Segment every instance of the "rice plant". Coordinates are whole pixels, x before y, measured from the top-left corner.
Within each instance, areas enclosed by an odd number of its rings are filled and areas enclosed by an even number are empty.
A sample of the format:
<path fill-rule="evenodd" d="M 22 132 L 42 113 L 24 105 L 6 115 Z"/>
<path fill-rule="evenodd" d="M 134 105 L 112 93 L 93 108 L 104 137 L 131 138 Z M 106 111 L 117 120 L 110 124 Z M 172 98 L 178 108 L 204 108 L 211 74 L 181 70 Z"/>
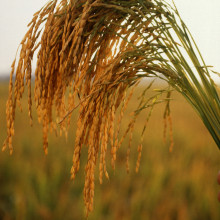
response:
<path fill-rule="evenodd" d="M 39 122 L 43 128 L 43 145 L 46 155 L 48 150 L 48 132 L 53 131 L 67 134 L 72 112 L 77 108 L 79 112 L 78 117 L 71 176 L 73 180 L 80 168 L 80 156 L 82 147 L 88 147 L 88 159 L 85 171 L 84 202 L 88 214 L 93 208 L 95 170 L 98 162 L 100 184 L 103 180 L 103 176 L 109 178 L 106 166 L 106 155 L 110 147 L 111 163 L 114 170 L 117 152 L 126 136 L 129 135 L 129 145 L 127 151 L 127 169 L 129 170 L 129 157 L 133 130 L 136 119 L 143 110 L 149 110 L 138 147 L 137 172 L 139 167 L 142 149 L 142 143 L 146 126 L 155 105 L 163 102 L 167 102 L 164 114 L 165 134 L 168 120 L 170 127 L 170 150 L 173 146 L 172 133 L 172 124 L 169 105 L 172 90 L 176 90 L 183 95 L 196 111 L 212 136 L 218 147 L 220 148 L 220 102 L 215 83 L 211 77 L 209 68 L 205 63 L 197 46 L 188 29 L 182 20 L 174 3 L 170 4 L 163 0 L 120 0 L 116 1 L 98 0 L 60 0 L 51 0 L 34 15 L 28 30 L 21 43 L 20 54 L 17 61 L 13 62 L 10 78 L 9 89 L 9 97 L 6 105 L 7 125 L 7 137 L 3 146 L 3 150 L 9 148 L 10 153 L 13 153 L 12 139 L 14 132 L 15 109 L 17 105 L 22 110 L 20 101 L 26 85 L 28 92 L 28 109 L 31 125 L 32 123 L 32 101 L 34 100 Z M 120 125 L 125 111 L 135 88 L 143 78 L 164 80 L 169 86 L 164 89 L 157 90 L 156 94 L 149 99 L 145 99 L 145 95 L 151 87 L 154 81 L 147 81 L 145 90 L 140 96 L 138 105 L 124 134 L 120 135 Z M 37 52 L 37 65 L 34 78 L 34 93 L 32 98 L 31 79 L 33 56 Z M 164 93 L 167 98 L 161 98 Z M 120 116 L 115 117 L 118 111 Z"/>

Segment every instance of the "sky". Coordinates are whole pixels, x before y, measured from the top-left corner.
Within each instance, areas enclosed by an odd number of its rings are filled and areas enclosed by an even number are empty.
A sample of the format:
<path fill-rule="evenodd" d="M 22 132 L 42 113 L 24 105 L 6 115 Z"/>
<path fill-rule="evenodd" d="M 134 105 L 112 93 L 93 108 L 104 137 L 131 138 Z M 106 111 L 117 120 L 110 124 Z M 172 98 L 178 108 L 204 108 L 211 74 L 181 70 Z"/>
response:
<path fill-rule="evenodd" d="M 182 18 L 188 27 L 192 34 L 204 58 L 207 65 L 214 66 L 214 70 L 220 73 L 220 0 L 174 0 Z M 27 25 L 32 18 L 32 15 L 42 7 L 48 0 L 8 0 L 10 1 L 0 0 L 0 6 L 1 10 L 0 17 L 0 76 L 9 74 L 11 64 L 15 57 L 18 46 L 27 30 Z"/>

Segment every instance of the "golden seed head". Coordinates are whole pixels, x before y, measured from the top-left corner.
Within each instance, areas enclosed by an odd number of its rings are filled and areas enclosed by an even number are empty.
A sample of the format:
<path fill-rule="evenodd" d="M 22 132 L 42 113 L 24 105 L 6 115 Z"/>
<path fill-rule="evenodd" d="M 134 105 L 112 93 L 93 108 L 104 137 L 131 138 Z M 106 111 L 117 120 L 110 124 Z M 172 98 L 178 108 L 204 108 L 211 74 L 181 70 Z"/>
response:
<path fill-rule="evenodd" d="M 15 109 L 17 105 L 21 107 L 21 99 L 26 85 L 28 90 L 28 114 L 32 125 L 32 102 L 33 96 L 36 105 L 38 120 L 42 125 L 43 135 L 43 147 L 46 155 L 48 151 L 48 132 L 54 131 L 56 133 L 65 134 L 66 139 L 72 113 L 75 108 L 79 107 L 79 116 L 77 120 L 77 126 L 74 152 L 72 161 L 71 178 L 74 179 L 80 168 L 80 156 L 83 145 L 88 147 L 88 157 L 85 172 L 84 200 L 86 207 L 87 213 L 92 212 L 95 183 L 95 168 L 99 160 L 99 182 L 103 183 L 103 174 L 109 180 L 106 162 L 106 155 L 110 146 L 111 164 L 114 170 L 117 157 L 117 152 L 126 136 L 130 133 L 127 153 L 126 166 L 129 172 L 129 161 L 134 124 L 138 114 L 134 113 L 126 131 L 120 139 L 121 124 L 123 117 L 135 88 L 139 81 L 138 73 L 144 70 L 154 72 L 161 67 L 155 64 L 151 67 L 152 63 L 148 59 L 149 45 L 145 44 L 141 45 L 143 33 L 146 39 L 154 37 L 153 32 L 148 30 L 149 22 L 144 20 L 140 21 L 139 10 L 127 16 L 121 16 L 130 9 L 114 4 L 103 3 L 99 0 L 80 1 L 81 5 L 75 3 L 79 1 L 68 1 L 64 0 L 59 4 L 55 1 L 51 1 L 38 12 L 34 16 L 29 25 L 29 29 L 21 43 L 21 51 L 16 69 L 13 61 L 9 87 L 9 96 L 6 106 L 7 128 L 7 137 L 2 149 L 3 151 L 8 147 L 11 153 L 13 152 L 12 141 L 14 130 Z M 37 64 L 35 72 L 35 78 L 34 93 L 32 98 L 31 68 L 33 55 L 38 47 Z M 142 148 L 142 142 L 138 147 L 138 157 L 135 171 L 139 170 Z M 167 116 L 169 121 L 170 129 L 171 151 L 173 144 L 171 118 Z M 16 76 L 13 83 L 13 75 L 16 70 Z M 126 92 L 132 85 L 130 93 Z M 39 28 L 44 25 L 42 32 Z M 116 116 L 119 109 L 119 117 Z M 59 130 L 57 124 L 59 122 Z M 141 143 L 143 138 L 142 134 Z"/>

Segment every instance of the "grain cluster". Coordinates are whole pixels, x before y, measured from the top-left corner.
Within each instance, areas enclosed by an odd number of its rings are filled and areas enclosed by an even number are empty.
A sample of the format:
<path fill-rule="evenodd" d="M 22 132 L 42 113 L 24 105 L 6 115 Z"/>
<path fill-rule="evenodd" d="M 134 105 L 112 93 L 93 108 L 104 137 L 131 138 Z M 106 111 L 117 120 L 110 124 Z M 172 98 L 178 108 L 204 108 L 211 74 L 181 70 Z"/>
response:
<path fill-rule="evenodd" d="M 129 172 L 129 159 L 131 148 L 132 133 L 136 119 L 142 110 L 148 108 L 150 112 L 147 117 L 138 147 L 138 157 L 135 171 L 139 169 L 144 132 L 152 110 L 153 106 L 161 102 L 160 95 L 167 92 L 167 104 L 164 115 L 165 129 L 168 120 L 170 127 L 172 127 L 169 106 L 171 89 L 158 91 L 156 95 L 146 101 L 145 94 L 152 84 L 147 85 L 147 89 L 141 94 L 138 109 L 134 112 L 127 129 L 120 137 L 120 125 L 126 108 L 136 86 L 143 77 L 156 77 L 164 80 L 176 90 L 189 96 L 184 87 L 187 83 L 183 78 L 185 67 L 175 60 L 180 56 L 177 49 L 177 44 L 169 35 L 169 30 L 176 26 L 170 22 L 175 20 L 172 9 L 163 1 L 152 0 L 124 1 L 90 0 L 53 0 L 46 4 L 42 9 L 35 13 L 32 20 L 29 24 L 29 29 L 22 41 L 18 60 L 13 62 L 9 88 L 9 96 L 6 107 L 7 119 L 7 136 L 3 149 L 9 148 L 11 154 L 13 150 L 12 139 L 14 133 L 15 107 L 21 108 L 20 102 L 26 85 L 28 90 L 28 112 L 32 124 L 32 99 L 34 101 L 39 121 L 43 128 L 43 145 L 46 155 L 48 150 L 48 132 L 52 131 L 67 134 L 71 116 L 74 109 L 78 108 L 77 126 L 71 174 L 73 180 L 80 168 L 80 158 L 82 147 L 88 147 L 88 158 L 85 170 L 84 202 L 88 213 L 92 211 L 93 205 L 95 182 L 95 170 L 98 164 L 100 184 L 103 182 L 103 177 L 109 178 L 106 163 L 106 154 L 110 151 L 112 168 L 114 169 L 118 151 L 125 137 L 129 135 L 126 167 Z M 32 74 L 32 64 L 35 51 L 37 55 L 37 63 L 34 78 Z M 32 76 L 34 80 L 34 89 L 33 98 L 31 92 Z M 171 151 L 173 146 L 172 133 L 170 129 Z M 119 113 L 117 118 L 115 112 Z"/>

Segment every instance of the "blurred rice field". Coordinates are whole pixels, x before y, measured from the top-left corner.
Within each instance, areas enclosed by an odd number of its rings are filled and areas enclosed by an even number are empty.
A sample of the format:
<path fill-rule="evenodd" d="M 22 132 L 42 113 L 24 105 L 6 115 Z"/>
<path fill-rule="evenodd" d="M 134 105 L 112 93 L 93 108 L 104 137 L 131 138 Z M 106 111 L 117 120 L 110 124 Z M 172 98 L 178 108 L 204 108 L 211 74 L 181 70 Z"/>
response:
<path fill-rule="evenodd" d="M 143 114 L 136 123 L 130 161 L 130 174 L 126 173 L 126 154 L 128 139 L 124 143 L 117 157 L 116 171 L 112 171 L 109 157 L 108 169 L 111 180 L 105 180 L 101 186 L 98 180 L 98 171 L 96 175 L 95 202 L 94 210 L 88 218 L 90 220 L 191 220 L 220 220 L 220 205 L 217 200 L 217 195 L 219 188 L 216 181 L 218 170 L 220 170 L 220 152 L 204 126 L 193 110 L 180 95 L 174 93 L 171 105 L 174 140 L 174 148 L 172 153 L 169 152 L 169 137 L 167 143 L 163 143 L 163 112 L 165 104 L 161 104 L 155 107 L 147 128 L 144 141 L 141 163 L 139 173 L 135 173 L 135 166 L 137 155 L 137 146 L 139 142 L 141 130 L 143 126 Z M 10 157 L 8 152 L 0 153 L 0 219 L 5 220 L 62 220 L 60 219 L 71 220 L 85 219 L 83 199 L 84 175 L 84 165 L 86 161 L 86 148 L 83 152 L 81 170 L 73 183 L 70 179 L 71 162 L 74 148 L 75 126 L 77 115 L 76 111 L 73 116 L 68 139 L 51 134 L 49 140 L 49 154 L 45 157 L 42 146 L 42 131 L 34 113 L 34 127 L 30 127 L 27 113 L 26 96 L 23 97 L 23 113 L 17 112 L 15 124 L 14 153 Z M 7 98 L 8 82 L 0 82 L 0 142 L 2 143 L 6 136 L 5 103 Z M 129 107 L 137 106 L 137 97 L 143 88 L 139 87 Z M 121 128 L 126 129 L 129 119 L 129 114 L 127 113 Z"/>

